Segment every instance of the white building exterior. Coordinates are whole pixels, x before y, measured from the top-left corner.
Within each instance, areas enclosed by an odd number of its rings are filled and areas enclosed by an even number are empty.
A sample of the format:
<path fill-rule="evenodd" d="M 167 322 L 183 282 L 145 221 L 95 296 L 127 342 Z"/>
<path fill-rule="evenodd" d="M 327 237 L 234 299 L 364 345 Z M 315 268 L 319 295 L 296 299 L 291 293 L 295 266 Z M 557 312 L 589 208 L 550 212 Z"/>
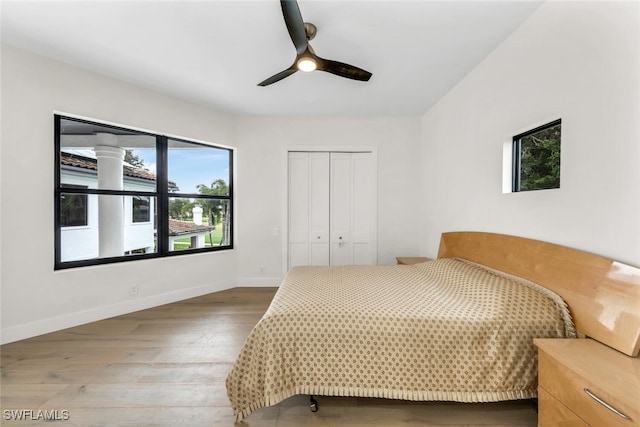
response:
<path fill-rule="evenodd" d="M 143 199 L 136 213 L 135 196 L 103 195 L 86 195 L 86 202 L 86 221 L 85 225 L 61 226 L 61 261 L 66 262 L 112 256 L 120 256 L 135 253 L 153 253 L 156 249 L 155 199 L 150 197 Z M 91 150 L 66 150 L 61 153 L 61 183 L 65 186 L 78 186 L 93 189 L 100 188 L 97 170 L 99 161 Z M 189 239 L 188 249 L 205 247 L 205 236 L 213 228 L 202 224 L 202 208 L 196 205 L 193 209 L 193 222 L 169 219 L 169 247 L 173 250 L 185 249 L 185 243 L 178 240 Z M 156 188 L 156 176 L 149 171 L 121 162 L 123 166 L 116 169 L 122 180 L 122 191 L 154 192 Z M 100 208 L 100 198 L 105 198 L 108 209 Z M 100 229 L 102 229 L 103 248 L 100 247 Z M 111 217 L 100 219 L 100 212 Z M 104 239 L 111 241 L 104 245 Z M 114 237 L 122 229 L 122 234 Z M 105 253 L 105 245 L 110 252 Z M 149 213 L 140 210 L 145 208 Z M 113 190 L 113 186 L 106 187 Z"/>
<path fill-rule="evenodd" d="M 95 258 L 99 257 L 99 197 L 121 198 L 123 211 L 122 219 L 123 225 L 124 249 L 123 255 L 132 251 L 151 252 L 155 251 L 155 227 L 154 223 L 155 211 L 155 200 L 150 200 L 148 204 L 149 208 L 148 221 L 140 222 L 134 222 L 133 215 L 133 196 L 108 196 L 88 195 L 86 207 L 87 223 L 83 226 L 70 226 L 61 228 L 61 258 L 62 262 Z M 61 182 L 65 184 L 96 188 L 98 184 L 97 171 L 85 167 L 75 166 L 61 166 Z M 145 178 L 130 175 L 143 175 L 134 173 L 137 168 L 129 167 L 128 170 L 133 172 L 125 173 L 123 177 L 124 190 L 141 191 L 155 191 L 156 186 L 155 177 L 151 181 L 152 174 L 147 172 Z M 96 162 L 95 158 L 88 157 L 76 158 L 80 160 L 79 164 L 89 165 Z M 61 153 L 63 165 L 65 164 L 65 153 Z"/>

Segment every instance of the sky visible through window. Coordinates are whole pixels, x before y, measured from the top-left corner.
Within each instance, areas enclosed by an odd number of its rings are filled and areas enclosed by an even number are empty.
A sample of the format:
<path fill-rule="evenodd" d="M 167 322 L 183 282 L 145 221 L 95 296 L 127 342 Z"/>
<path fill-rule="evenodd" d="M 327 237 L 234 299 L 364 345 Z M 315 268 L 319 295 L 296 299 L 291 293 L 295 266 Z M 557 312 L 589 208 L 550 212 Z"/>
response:
<path fill-rule="evenodd" d="M 229 162 L 228 151 L 224 150 L 170 150 L 169 155 L 169 180 L 176 183 L 181 193 L 198 193 L 197 187 L 200 183 L 209 186 L 217 179 L 223 179 L 228 185 L 229 181 Z M 132 153 L 144 161 L 144 167 L 155 174 L 156 172 L 156 154 L 155 150 L 145 150 L 135 149 Z"/>

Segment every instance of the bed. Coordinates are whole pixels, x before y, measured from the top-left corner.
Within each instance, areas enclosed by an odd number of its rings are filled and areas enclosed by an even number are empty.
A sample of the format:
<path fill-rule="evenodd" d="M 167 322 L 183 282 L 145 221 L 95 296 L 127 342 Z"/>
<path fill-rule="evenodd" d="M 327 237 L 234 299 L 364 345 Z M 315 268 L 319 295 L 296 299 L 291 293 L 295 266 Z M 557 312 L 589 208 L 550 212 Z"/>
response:
<path fill-rule="evenodd" d="M 590 336 L 629 355 L 637 355 L 639 350 L 640 316 L 638 310 L 640 275 L 638 269 L 597 256 L 539 241 L 489 233 L 443 233 L 437 259 L 410 266 L 293 267 L 288 273 L 265 314 L 249 335 L 227 379 L 227 392 L 238 422 L 259 408 L 273 405 L 296 394 L 371 397 L 425 401 L 483 402 L 531 398 L 537 395 L 537 357 L 532 338 Z"/>

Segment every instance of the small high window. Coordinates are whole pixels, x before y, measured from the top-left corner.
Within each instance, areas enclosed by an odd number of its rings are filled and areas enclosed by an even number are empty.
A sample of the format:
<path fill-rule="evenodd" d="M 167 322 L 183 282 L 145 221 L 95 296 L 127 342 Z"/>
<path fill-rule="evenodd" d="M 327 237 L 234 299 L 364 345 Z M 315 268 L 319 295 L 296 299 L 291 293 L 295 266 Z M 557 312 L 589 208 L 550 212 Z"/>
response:
<path fill-rule="evenodd" d="M 560 119 L 512 137 L 513 139 L 513 170 L 512 191 L 514 192 L 560 188 L 560 156 L 561 134 L 561 121 Z"/>

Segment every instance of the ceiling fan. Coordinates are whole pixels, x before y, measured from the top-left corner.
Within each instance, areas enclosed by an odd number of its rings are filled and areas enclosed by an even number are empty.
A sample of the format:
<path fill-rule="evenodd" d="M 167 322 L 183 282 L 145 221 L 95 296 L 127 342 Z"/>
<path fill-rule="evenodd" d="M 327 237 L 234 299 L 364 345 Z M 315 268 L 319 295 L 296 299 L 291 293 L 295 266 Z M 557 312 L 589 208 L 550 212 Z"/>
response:
<path fill-rule="evenodd" d="M 369 72 L 354 66 L 336 61 L 324 59 L 316 55 L 309 42 L 315 37 L 317 29 L 315 25 L 303 21 L 298 4 L 296 0 L 280 0 L 285 23 L 296 50 L 297 54 L 295 61 L 289 68 L 274 75 L 259 83 L 258 86 L 266 86 L 279 81 L 293 74 L 299 70 L 309 72 L 316 70 L 328 72 L 346 78 L 363 81 L 368 81 L 373 74 Z"/>

